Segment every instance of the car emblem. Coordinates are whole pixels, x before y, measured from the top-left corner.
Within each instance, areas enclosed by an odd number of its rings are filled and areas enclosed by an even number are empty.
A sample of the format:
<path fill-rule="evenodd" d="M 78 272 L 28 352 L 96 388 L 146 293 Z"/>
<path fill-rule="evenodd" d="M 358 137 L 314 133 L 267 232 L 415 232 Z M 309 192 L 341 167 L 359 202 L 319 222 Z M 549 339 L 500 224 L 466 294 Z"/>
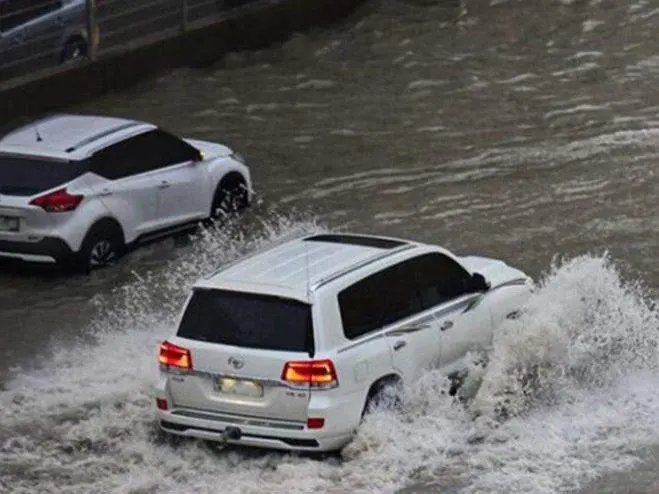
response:
<path fill-rule="evenodd" d="M 244 365 L 244 360 L 240 358 L 231 357 L 228 359 L 228 363 L 234 367 L 236 369 L 241 369 Z"/>

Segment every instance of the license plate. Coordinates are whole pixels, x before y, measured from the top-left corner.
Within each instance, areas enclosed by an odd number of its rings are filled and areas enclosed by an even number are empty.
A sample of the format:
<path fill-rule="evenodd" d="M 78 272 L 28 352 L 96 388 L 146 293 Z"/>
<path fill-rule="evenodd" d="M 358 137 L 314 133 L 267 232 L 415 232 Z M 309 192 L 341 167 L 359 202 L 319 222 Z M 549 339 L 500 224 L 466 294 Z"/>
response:
<path fill-rule="evenodd" d="M 19 231 L 19 217 L 4 216 L 0 216 L 0 231 L 13 231 L 11 232 Z"/>
<path fill-rule="evenodd" d="M 217 382 L 218 389 L 221 393 L 254 397 L 263 397 L 263 387 L 261 383 L 256 381 L 230 378 L 219 378 Z"/>

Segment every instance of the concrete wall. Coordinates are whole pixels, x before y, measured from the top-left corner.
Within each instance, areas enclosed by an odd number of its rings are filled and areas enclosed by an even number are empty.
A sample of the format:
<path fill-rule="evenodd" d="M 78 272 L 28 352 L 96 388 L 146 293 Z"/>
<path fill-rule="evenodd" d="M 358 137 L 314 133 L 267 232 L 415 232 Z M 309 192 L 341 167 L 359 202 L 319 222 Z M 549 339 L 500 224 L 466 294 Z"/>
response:
<path fill-rule="evenodd" d="M 141 79 L 176 67 L 202 65 L 218 59 L 230 51 L 253 48 L 285 40 L 291 33 L 335 22 L 355 9 L 364 0 L 289 0 L 262 9 L 173 36 L 143 41 L 139 46 L 127 47 L 123 51 L 105 55 L 95 62 L 85 62 L 67 69 L 53 70 L 35 77 L 23 77 L 0 86 L 0 127 L 11 120 L 57 110 L 133 84 Z"/>

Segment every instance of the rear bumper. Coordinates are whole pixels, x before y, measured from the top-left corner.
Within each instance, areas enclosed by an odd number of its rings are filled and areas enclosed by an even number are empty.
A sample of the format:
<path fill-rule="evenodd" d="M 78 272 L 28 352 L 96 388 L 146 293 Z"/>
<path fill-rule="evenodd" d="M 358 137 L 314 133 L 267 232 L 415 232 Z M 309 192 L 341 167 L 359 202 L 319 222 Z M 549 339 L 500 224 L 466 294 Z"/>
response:
<path fill-rule="evenodd" d="M 0 240 L 0 257 L 18 259 L 29 262 L 52 263 L 65 260 L 71 257 L 73 253 L 71 249 L 67 243 L 61 239 L 53 237 L 44 237 L 36 242 L 18 242 L 14 241 Z"/>
<path fill-rule="evenodd" d="M 277 428 L 241 424 L 234 421 L 229 422 L 225 421 L 195 418 L 178 414 L 176 409 L 169 411 L 157 410 L 157 418 L 160 426 L 165 432 L 178 435 L 245 446 L 249 446 L 290 451 L 311 451 L 320 452 L 337 450 L 346 445 L 352 438 L 352 433 L 329 436 L 325 436 L 319 431 L 302 428 L 295 430 L 288 430 Z M 226 440 L 223 435 L 224 430 L 228 427 L 240 429 L 240 439 L 234 440 Z"/>

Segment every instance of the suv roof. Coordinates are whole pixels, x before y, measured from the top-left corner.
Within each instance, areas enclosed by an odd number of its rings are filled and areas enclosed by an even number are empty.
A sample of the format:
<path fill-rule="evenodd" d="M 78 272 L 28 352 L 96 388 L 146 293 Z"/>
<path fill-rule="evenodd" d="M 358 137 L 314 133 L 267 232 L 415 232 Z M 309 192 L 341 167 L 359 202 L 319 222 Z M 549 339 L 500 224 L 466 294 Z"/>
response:
<path fill-rule="evenodd" d="M 281 244 L 269 247 L 221 268 L 194 284 L 199 288 L 225 288 L 277 295 L 308 301 L 310 293 L 326 283 L 372 262 L 421 245 L 415 242 L 391 238 L 366 235 L 342 234 L 319 234 L 287 241 Z"/>
<path fill-rule="evenodd" d="M 48 117 L 29 123 L 10 132 L 0 138 L 0 153 L 5 153 L 45 157 L 64 160 L 78 160 L 86 158 L 94 151 L 108 144 L 129 136 L 155 128 L 152 124 L 120 118 L 100 116 L 60 114 Z"/>

